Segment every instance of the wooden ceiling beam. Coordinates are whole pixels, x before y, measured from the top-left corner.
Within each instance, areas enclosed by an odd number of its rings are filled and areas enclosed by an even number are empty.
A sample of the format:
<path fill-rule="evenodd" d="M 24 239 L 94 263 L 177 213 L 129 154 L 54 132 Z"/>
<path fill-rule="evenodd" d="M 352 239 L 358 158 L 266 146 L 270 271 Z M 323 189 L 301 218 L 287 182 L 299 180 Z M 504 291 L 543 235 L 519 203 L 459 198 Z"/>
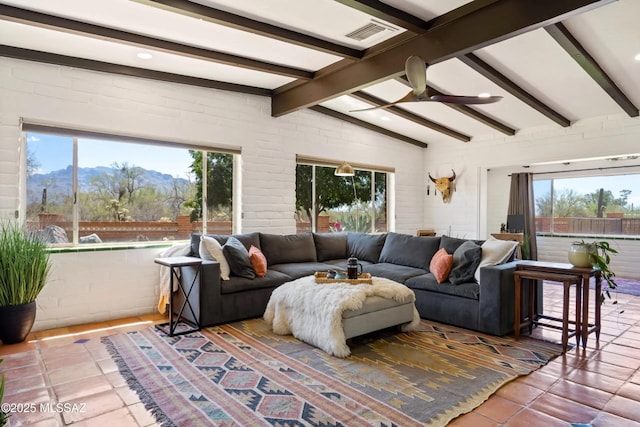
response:
<path fill-rule="evenodd" d="M 0 56 L 18 59 L 52 64 L 102 72 L 142 78 L 201 87 L 235 92 L 263 96 L 271 96 L 271 90 L 256 87 L 182 75 L 104 62 L 38 51 L 4 45 L 0 45 Z"/>
<path fill-rule="evenodd" d="M 336 72 L 327 74 L 285 91 L 276 91 L 272 99 L 272 116 L 280 116 L 324 101 L 403 74 L 404 62 L 409 55 L 420 55 L 427 63 L 432 64 L 463 55 L 486 46 L 526 32 L 552 24 L 575 14 L 610 3 L 615 0 L 567 0 L 560 2 L 556 0 L 504 0 L 497 2 L 493 2 L 472 12 L 446 22 L 441 22 L 434 28 L 393 48 L 360 60 Z"/>
<path fill-rule="evenodd" d="M 544 28 L 551 36 L 582 68 L 630 117 L 636 117 L 640 114 L 638 109 L 600 65 L 562 23 L 559 22 L 548 26 Z"/>
<path fill-rule="evenodd" d="M 300 79 L 309 80 L 314 77 L 314 73 L 306 70 L 265 62 L 227 53 L 215 51 L 128 32 L 87 23 L 10 6 L 0 4 L 0 19 L 7 20 L 59 31 L 106 40 L 124 43 L 150 49 L 160 50 L 167 53 L 234 66 Z"/>
<path fill-rule="evenodd" d="M 364 51 L 341 45 L 301 33 L 283 28 L 197 3 L 185 0 L 132 0 L 139 3 L 160 8 L 167 11 L 181 14 L 243 31 L 311 49 L 347 58 L 358 59 L 363 57 Z"/>
<path fill-rule="evenodd" d="M 309 109 L 335 118 L 370 130 L 408 143 L 423 148 L 428 148 L 427 144 L 423 142 L 389 130 L 372 124 L 370 123 L 320 105 L 310 106 Z"/>
<path fill-rule="evenodd" d="M 514 82 L 505 76 L 473 53 L 469 53 L 459 57 L 461 61 L 497 85 L 534 109 L 565 128 L 571 125 L 570 120 L 566 118 L 556 111 L 526 91 Z"/>
<path fill-rule="evenodd" d="M 384 109 L 400 117 L 411 121 L 417 124 L 428 128 L 458 140 L 465 142 L 471 141 L 471 137 L 454 130 L 438 123 L 427 119 L 422 116 L 413 113 L 407 110 L 397 106 L 391 106 Z M 380 106 L 388 104 L 388 102 L 362 91 L 357 91 L 351 94 L 351 96 L 374 106 Z"/>

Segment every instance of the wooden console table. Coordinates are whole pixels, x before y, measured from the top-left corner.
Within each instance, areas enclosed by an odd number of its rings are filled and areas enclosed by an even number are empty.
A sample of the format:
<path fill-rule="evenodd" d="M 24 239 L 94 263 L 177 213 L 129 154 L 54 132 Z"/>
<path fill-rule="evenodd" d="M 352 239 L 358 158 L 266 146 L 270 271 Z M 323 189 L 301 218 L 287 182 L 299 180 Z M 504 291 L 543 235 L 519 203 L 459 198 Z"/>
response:
<path fill-rule="evenodd" d="M 580 319 L 575 322 L 579 324 L 578 330 L 582 346 L 586 347 L 589 334 L 595 332 L 596 339 L 598 342 L 601 329 L 601 307 L 600 300 L 602 275 L 599 269 L 591 267 L 576 267 L 570 264 L 564 263 L 556 263 L 536 261 L 519 261 L 516 267 L 516 271 L 536 272 L 546 274 L 554 274 L 580 277 L 582 283 L 577 285 L 577 289 L 581 286 L 581 295 L 577 296 L 581 301 L 582 306 Z M 589 284 L 591 276 L 595 278 L 594 306 L 594 322 L 589 324 L 589 305 L 590 301 L 589 297 L 590 289 Z"/>
<path fill-rule="evenodd" d="M 192 291 L 198 284 L 202 260 L 196 257 L 179 256 L 175 257 L 155 258 L 155 263 L 168 267 L 170 270 L 170 287 L 169 310 L 169 322 L 156 325 L 156 327 L 166 333 L 170 336 L 181 335 L 201 330 L 198 318 L 195 313 L 190 301 L 189 297 Z M 180 268 L 187 266 L 196 267 L 196 273 L 190 285 L 187 287 L 179 274 Z M 177 282 L 177 291 L 184 295 L 184 300 L 174 320 L 174 316 L 173 301 L 174 297 L 174 277 Z M 176 328 L 179 322 L 183 322 L 191 326 L 191 329 L 176 332 Z M 182 315 L 187 306 L 191 312 L 194 321 L 189 320 Z M 168 332 L 166 329 L 168 325 Z"/>
<path fill-rule="evenodd" d="M 568 343 L 568 338 L 575 336 L 577 346 L 580 346 L 581 330 L 581 293 L 582 277 L 574 274 L 560 274 L 541 271 L 531 271 L 524 269 L 514 271 L 515 296 L 514 317 L 514 335 L 516 339 L 519 337 L 520 329 L 524 326 L 529 326 L 529 334 L 531 334 L 533 325 L 544 326 L 562 330 L 562 353 L 566 352 Z M 535 313 L 535 307 L 534 309 L 536 280 L 544 280 L 563 283 L 563 307 L 562 318 Z M 521 314 L 521 297 L 522 279 L 526 279 L 530 280 L 528 288 L 529 292 L 528 319 L 523 322 Z M 575 318 L 572 322 L 569 319 L 569 307 L 570 287 L 576 285 L 576 295 Z M 563 326 L 559 327 L 554 323 L 549 322 L 561 322 Z M 574 325 L 573 329 L 569 329 L 569 324 Z"/>

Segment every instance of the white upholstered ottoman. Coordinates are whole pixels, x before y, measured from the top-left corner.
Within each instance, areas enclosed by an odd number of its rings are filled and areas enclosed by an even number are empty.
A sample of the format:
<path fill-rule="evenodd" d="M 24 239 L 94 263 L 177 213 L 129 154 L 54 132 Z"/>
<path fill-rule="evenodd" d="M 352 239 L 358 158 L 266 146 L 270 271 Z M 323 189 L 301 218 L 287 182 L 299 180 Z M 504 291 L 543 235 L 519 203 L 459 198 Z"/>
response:
<path fill-rule="evenodd" d="M 301 340 L 318 347 L 330 354 L 340 357 L 345 357 L 351 354 L 346 339 L 396 325 L 402 325 L 402 331 L 416 330 L 421 320 L 415 306 L 415 296 L 412 290 L 401 284 L 384 278 L 373 277 L 372 284 L 352 285 L 345 283 L 316 284 L 314 276 L 308 276 L 287 283 L 275 289 L 265 311 L 264 318 L 270 325 L 275 333 L 283 335 L 291 334 Z"/>

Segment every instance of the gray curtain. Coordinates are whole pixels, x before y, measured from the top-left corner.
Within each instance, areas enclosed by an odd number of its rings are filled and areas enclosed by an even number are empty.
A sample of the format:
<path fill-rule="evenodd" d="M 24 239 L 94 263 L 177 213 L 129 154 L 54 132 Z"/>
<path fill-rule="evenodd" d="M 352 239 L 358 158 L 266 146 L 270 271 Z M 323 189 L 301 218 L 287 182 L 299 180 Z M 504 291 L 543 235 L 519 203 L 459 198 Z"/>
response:
<path fill-rule="evenodd" d="M 528 244 L 528 256 L 524 257 L 525 253 L 523 250 L 523 258 L 533 260 L 537 260 L 537 250 L 535 220 L 535 205 L 533 195 L 533 175 L 530 173 L 514 173 L 511 177 L 511 182 L 510 195 L 507 215 L 524 215 L 524 234 L 525 244 Z"/>

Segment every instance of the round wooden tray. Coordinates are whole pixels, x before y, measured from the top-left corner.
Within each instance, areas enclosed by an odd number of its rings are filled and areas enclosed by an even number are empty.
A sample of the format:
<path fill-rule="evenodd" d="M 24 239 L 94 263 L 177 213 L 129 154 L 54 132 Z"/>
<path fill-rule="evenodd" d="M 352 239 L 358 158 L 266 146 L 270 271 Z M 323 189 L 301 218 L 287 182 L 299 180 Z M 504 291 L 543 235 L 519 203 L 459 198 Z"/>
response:
<path fill-rule="evenodd" d="M 354 285 L 363 284 L 372 284 L 372 277 L 370 273 L 363 273 L 358 276 L 358 279 L 330 279 L 326 278 L 327 272 L 316 272 L 314 275 L 316 283 L 322 284 L 331 283 L 346 283 Z"/>

